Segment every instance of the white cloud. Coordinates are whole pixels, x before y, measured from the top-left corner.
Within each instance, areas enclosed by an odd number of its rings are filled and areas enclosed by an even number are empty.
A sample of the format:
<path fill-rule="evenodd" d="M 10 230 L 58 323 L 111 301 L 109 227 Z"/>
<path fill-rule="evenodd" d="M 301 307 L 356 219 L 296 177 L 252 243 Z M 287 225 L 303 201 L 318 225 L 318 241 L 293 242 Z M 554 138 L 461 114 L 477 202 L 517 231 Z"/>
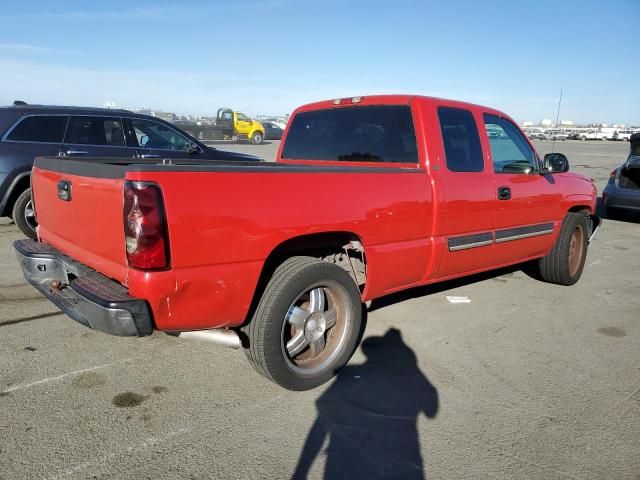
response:
<path fill-rule="evenodd" d="M 279 8 L 285 4 L 285 0 L 248 0 L 244 1 L 237 1 L 221 4 L 223 5 L 178 3 L 171 5 L 152 7 L 137 7 L 128 9 L 116 10 L 71 11 L 63 12 L 49 12 L 9 15 L 4 15 L 3 18 L 20 18 L 41 19 L 62 21 L 87 20 L 172 20 L 170 21 L 202 18 L 203 14 L 221 11 L 227 11 L 231 9 L 240 10 L 251 8 Z"/>
<path fill-rule="evenodd" d="M 22 52 L 52 52 L 52 49 L 36 46 L 24 44 L 0 44 L 0 50 L 8 50 Z"/>

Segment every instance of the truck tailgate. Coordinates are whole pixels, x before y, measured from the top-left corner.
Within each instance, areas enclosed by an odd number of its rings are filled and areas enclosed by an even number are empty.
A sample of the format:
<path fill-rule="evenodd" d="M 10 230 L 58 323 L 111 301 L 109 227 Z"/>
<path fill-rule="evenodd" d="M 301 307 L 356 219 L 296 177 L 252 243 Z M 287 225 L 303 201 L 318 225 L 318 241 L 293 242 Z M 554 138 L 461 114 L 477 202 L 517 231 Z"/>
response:
<path fill-rule="evenodd" d="M 114 169 L 104 169 L 111 174 L 101 174 L 100 169 L 86 169 L 87 161 L 46 158 L 37 158 L 32 173 L 32 189 L 38 224 L 39 238 L 78 261 L 122 283 L 126 283 L 128 268 L 126 257 L 123 221 L 123 178 L 114 178 Z M 59 191 L 65 184 L 69 185 L 70 197 L 67 201 L 62 199 Z"/>

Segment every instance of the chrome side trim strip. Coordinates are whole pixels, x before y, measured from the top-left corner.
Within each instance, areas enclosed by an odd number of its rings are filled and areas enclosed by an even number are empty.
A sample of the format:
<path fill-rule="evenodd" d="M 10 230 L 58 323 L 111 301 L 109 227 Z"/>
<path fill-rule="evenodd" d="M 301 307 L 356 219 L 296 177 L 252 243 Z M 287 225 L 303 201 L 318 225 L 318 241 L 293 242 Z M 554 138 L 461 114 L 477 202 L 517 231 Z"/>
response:
<path fill-rule="evenodd" d="M 533 237 L 551 234 L 554 232 L 554 223 L 548 221 L 547 223 L 530 225 L 499 230 L 491 232 L 486 232 L 475 234 L 449 237 L 447 238 L 448 250 L 452 252 L 485 246 L 500 243 Z"/>
<path fill-rule="evenodd" d="M 455 251 L 462 250 L 484 246 L 492 244 L 494 240 L 494 236 L 493 232 L 484 232 L 475 234 L 459 236 L 449 237 L 447 240 L 449 251 Z"/>
<path fill-rule="evenodd" d="M 449 251 L 456 251 L 469 249 L 493 244 L 493 240 L 486 240 L 488 241 L 484 241 L 466 244 L 462 245 L 454 246 L 449 246 Z"/>
<path fill-rule="evenodd" d="M 501 243 L 516 240 L 532 237 L 550 234 L 553 233 L 553 229 L 545 230 L 509 236 L 508 237 L 496 238 L 495 243 Z"/>

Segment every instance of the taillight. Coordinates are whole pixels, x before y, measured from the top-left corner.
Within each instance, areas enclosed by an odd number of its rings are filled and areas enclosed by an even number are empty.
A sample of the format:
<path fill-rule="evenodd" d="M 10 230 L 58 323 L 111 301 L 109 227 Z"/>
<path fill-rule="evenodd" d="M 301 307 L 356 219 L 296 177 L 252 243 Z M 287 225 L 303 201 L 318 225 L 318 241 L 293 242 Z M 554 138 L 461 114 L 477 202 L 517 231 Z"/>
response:
<path fill-rule="evenodd" d="M 133 182 L 127 181 L 124 186 L 124 205 L 123 212 L 127 259 L 130 267 L 147 270 L 162 269 L 169 268 L 169 247 L 162 193 L 159 187 L 153 183 L 143 182 Z"/>
<path fill-rule="evenodd" d="M 610 172 L 610 177 L 616 177 L 618 171 L 617 167 L 616 169 L 612 170 L 611 174 Z"/>

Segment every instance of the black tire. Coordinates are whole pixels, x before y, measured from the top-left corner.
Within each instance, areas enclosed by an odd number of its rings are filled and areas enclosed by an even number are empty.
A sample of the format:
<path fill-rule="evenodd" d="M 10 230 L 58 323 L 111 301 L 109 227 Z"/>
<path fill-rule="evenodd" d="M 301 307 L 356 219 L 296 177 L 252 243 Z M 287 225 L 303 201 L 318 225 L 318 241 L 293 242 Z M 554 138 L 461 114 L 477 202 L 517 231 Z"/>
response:
<path fill-rule="evenodd" d="M 22 232 L 28 237 L 32 239 L 37 239 L 36 225 L 37 225 L 33 211 L 31 196 L 31 189 L 29 188 L 22 192 L 15 201 L 12 211 L 12 219 Z"/>
<path fill-rule="evenodd" d="M 580 139 L 581 141 L 585 141 L 587 140 L 586 136 L 581 136 Z"/>
<path fill-rule="evenodd" d="M 574 285 L 579 279 L 583 270 L 586 258 L 588 246 L 588 224 L 587 217 L 581 213 L 568 213 L 565 217 L 558 237 L 554 246 L 549 254 L 534 263 L 535 269 L 535 276 L 543 281 L 560 285 Z"/>
<path fill-rule="evenodd" d="M 264 139 L 264 136 L 262 132 L 257 131 L 255 132 L 254 132 L 251 138 L 251 143 L 255 145 L 258 145 L 262 143 Z"/>
<path fill-rule="evenodd" d="M 298 256 L 287 259 L 276 270 L 268 283 L 251 320 L 243 329 L 249 341 L 245 351 L 253 367 L 262 375 L 289 390 L 306 390 L 314 388 L 328 381 L 348 362 L 354 351 L 360 335 L 362 315 L 362 304 L 359 290 L 350 275 L 339 266 L 311 257 Z M 319 335 L 315 332 L 320 332 L 322 350 L 316 351 L 316 338 L 292 356 L 290 348 L 295 338 L 302 337 L 306 341 L 308 335 Z M 322 290 L 323 299 L 320 310 L 314 310 L 313 291 Z M 328 316 L 333 309 L 333 324 L 330 328 L 327 322 L 320 328 L 320 317 Z M 305 297 L 305 292 L 309 292 L 307 303 L 296 303 Z M 307 318 L 301 322 L 291 318 Z M 300 317 L 296 311 L 305 312 Z"/>

